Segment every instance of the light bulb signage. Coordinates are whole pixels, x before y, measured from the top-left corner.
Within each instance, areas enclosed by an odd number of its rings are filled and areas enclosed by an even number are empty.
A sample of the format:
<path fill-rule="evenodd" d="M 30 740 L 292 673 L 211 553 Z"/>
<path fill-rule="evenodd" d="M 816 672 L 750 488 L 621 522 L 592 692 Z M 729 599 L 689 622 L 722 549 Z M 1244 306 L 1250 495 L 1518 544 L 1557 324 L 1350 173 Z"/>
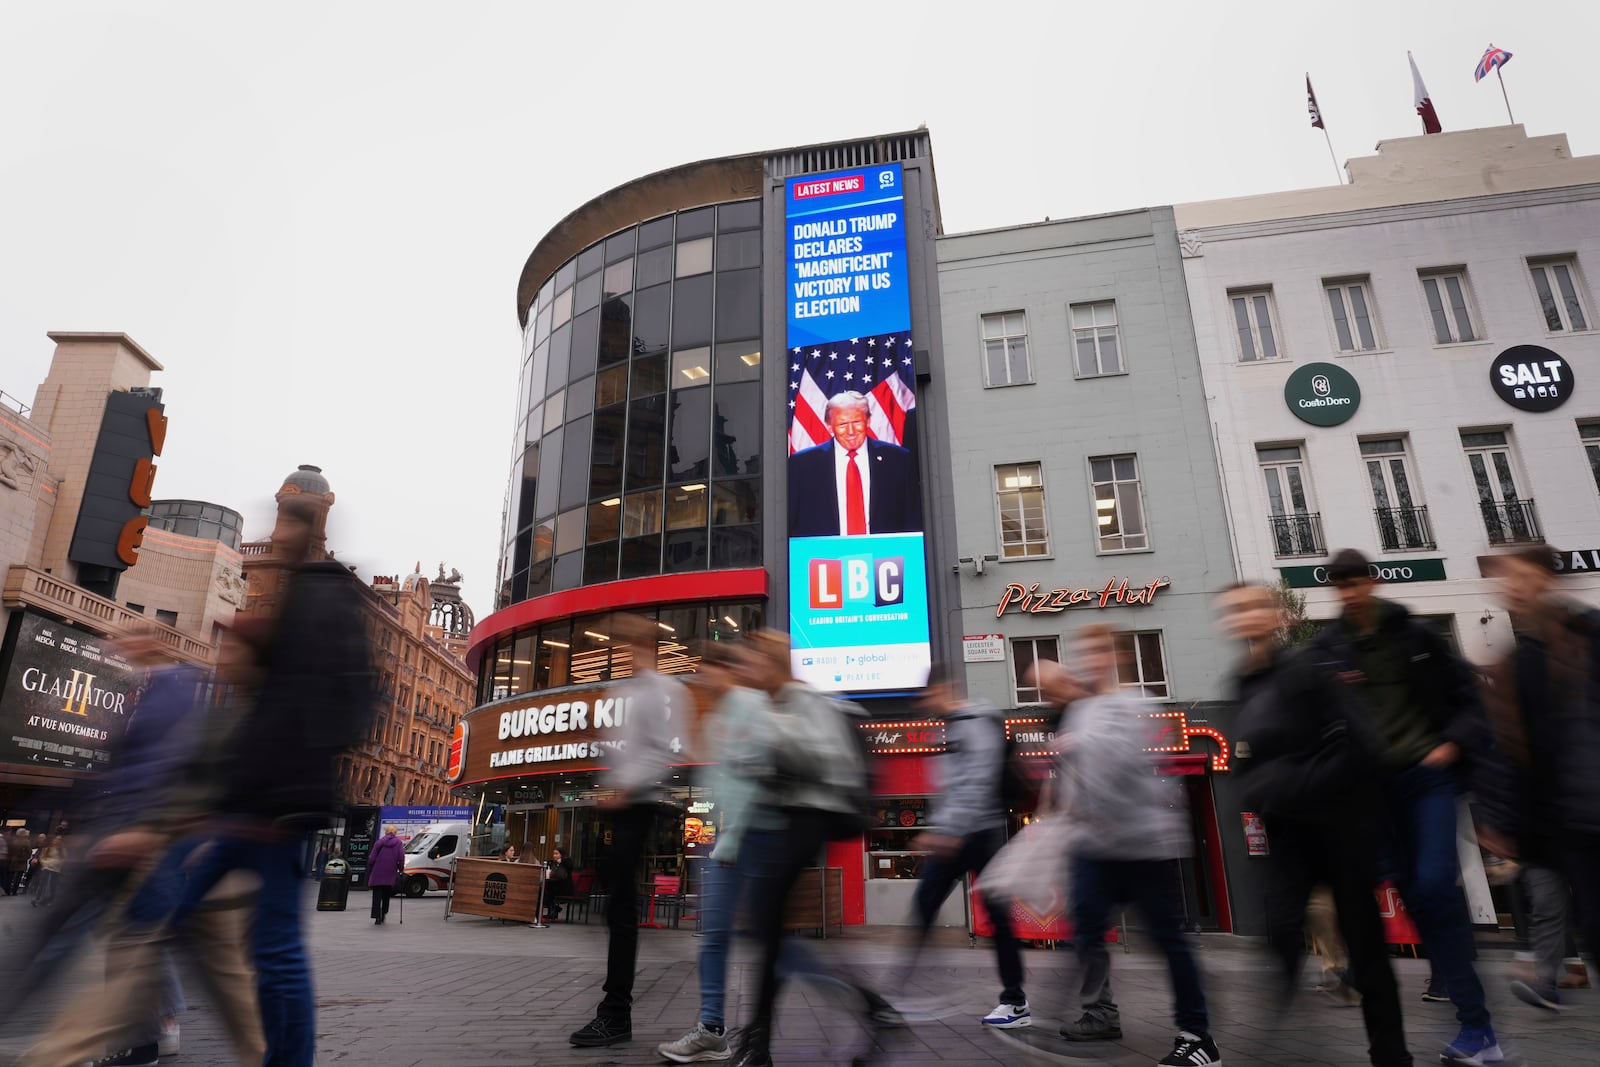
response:
<path fill-rule="evenodd" d="M 1553 350 L 1535 345 L 1519 345 L 1509 348 L 1496 357 L 1490 368 L 1490 384 L 1500 398 L 1517 409 L 1530 412 L 1547 412 L 1560 407 L 1570 396 L 1575 386 L 1575 377 L 1571 364 Z"/>

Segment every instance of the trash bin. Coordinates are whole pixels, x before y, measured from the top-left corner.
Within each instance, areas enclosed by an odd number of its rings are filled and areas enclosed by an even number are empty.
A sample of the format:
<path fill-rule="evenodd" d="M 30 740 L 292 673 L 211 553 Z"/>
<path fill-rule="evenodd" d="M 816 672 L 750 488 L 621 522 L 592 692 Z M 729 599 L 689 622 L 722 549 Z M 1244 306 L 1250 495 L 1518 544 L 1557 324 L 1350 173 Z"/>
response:
<path fill-rule="evenodd" d="M 341 859 L 333 859 L 326 864 L 319 887 L 317 903 L 316 907 L 318 911 L 346 911 L 350 885 L 350 878 L 346 862 Z"/>

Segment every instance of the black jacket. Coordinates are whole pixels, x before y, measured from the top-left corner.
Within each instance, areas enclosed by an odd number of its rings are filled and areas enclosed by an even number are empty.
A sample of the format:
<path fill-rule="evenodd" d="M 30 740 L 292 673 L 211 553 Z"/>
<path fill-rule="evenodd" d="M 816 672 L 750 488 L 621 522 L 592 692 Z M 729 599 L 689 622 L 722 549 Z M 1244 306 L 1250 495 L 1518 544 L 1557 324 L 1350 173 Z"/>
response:
<path fill-rule="evenodd" d="M 845 532 L 839 511 L 835 456 L 836 443 L 831 440 L 794 454 L 788 458 L 788 537 L 837 536 Z M 865 447 L 865 460 L 871 463 L 869 499 L 865 501 L 871 533 L 877 534 L 921 531 L 922 523 L 919 484 L 914 455 L 905 448 L 868 438 Z"/>
<path fill-rule="evenodd" d="M 1410 701 L 1424 712 L 1433 730 L 1442 740 L 1456 743 L 1463 757 L 1457 769 L 1463 776 L 1472 774 L 1489 747 L 1489 736 L 1474 672 L 1437 633 L 1416 619 L 1401 605 L 1382 600 L 1378 635 L 1386 641 L 1402 642 L 1410 665 Z M 1311 653 L 1326 670 L 1337 672 L 1357 670 L 1360 658 L 1355 647 L 1356 635 L 1349 623 L 1340 617 L 1309 642 Z"/>
<path fill-rule="evenodd" d="M 1235 767 L 1248 803 L 1267 818 L 1324 824 L 1380 819 L 1380 740 L 1365 717 L 1365 709 L 1309 649 L 1277 649 L 1265 667 L 1242 674 L 1238 680 L 1241 711 L 1235 730 Z"/>
<path fill-rule="evenodd" d="M 356 577 L 335 561 L 307 564 L 294 573 L 270 639 L 263 652 L 263 679 L 254 704 L 233 735 L 227 760 L 229 786 L 221 801 L 222 812 L 278 819 L 285 816 L 327 814 L 335 810 L 335 760 L 340 752 L 368 736 L 376 702 L 369 648 Z"/>

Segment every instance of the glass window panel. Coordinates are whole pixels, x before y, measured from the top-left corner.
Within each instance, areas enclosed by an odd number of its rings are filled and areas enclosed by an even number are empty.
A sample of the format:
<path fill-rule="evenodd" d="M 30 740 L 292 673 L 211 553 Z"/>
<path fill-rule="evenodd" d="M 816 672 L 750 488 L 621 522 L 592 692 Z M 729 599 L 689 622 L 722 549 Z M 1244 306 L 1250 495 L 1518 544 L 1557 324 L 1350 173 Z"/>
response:
<path fill-rule="evenodd" d="M 530 559 L 532 564 L 539 564 L 547 561 L 553 556 L 554 540 L 554 530 L 553 519 L 540 524 L 533 529 L 530 543 Z"/>
<path fill-rule="evenodd" d="M 635 356 L 660 354 L 667 351 L 670 334 L 671 291 L 669 286 L 658 286 L 651 289 L 641 289 L 636 292 L 633 308 L 633 333 L 632 352 Z"/>
<path fill-rule="evenodd" d="M 755 340 L 720 343 L 715 347 L 715 379 L 719 385 L 742 381 L 752 381 L 759 378 L 761 369 L 761 341 Z"/>
<path fill-rule="evenodd" d="M 536 346 L 529 369 L 528 391 L 526 395 L 526 403 L 530 409 L 541 401 L 546 393 L 549 348 L 547 342 Z"/>
<path fill-rule="evenodd" d="M 710 237 L 687 241 L 680 241 L 676 247 L 676 276 L 680 278 L 710 272 L 712 268 L 713 250 L 713 243 Z"/>
<path fill-rule="evenodd" d="M 718 230 L 726 231 L 760 226 L 761 218 L 761 200 L 753 199 L 718 206 Z"/>
<path fill-rule="evenodd" d="M 1532 271 L 1532 277 L 1546 322 L 1547 328 L 1552 331 L 1558 331 L 1563 328 L 1558 306 L 1547 276 L 1547 267 L 1535 267 Z"/>
<path fill-rule="evenodd" d="M 757 230 L 748 230 L 742 232 L 722 234 L 718 239 L 716 267 L 719 272 L 739 270 L 744 268 L 759 267 L 761 262 L 761 232 Z"/>
<path fill-rule="evenodd" d="M 547 305 L 541 307 L 535 320 L 535 326 L 534 339 L 535 343 L 541 342 L 547 339 L 550 331 L 553 309 Z"/>
<path fill-rule="evenodd" d="M 1091 464 L 1091 472 L 1094 482 L 1107 482 L 1112 480 L 1112 461 L 1108 459 L 1092 459 Z"/>
<path fill-rule="evenodd" d="M 1113 327 L 1112 329 L 1101 329 L 1098 334 L 1102 374 L 1114 374 L 1122 372 L 1118 335 Z"/>
<path fill-rule="evenodd" d="M 667 466 L 668 481 L 703 481 L 709 478 L 711 402 L 711 391 L 707 389 L 675 391 L 671 398 L 670 439 L 668 443 Z"/>
<path fill-rule="evenodd" d="M 635 284 L 636 289 L 643 289 L 671 280 L 674 261 L 674 252 L 672 246 L 668 245 L 660 248 L 642 252 L 637 256 Z"/>
<path fill-rule="evenodd" d="M 533 560 L 533 553 L 539 530 L 527 530 L 517 536 L 513 543 L 511 557 L 510 568 L 515 571 L 525 569 Z M 548 544 L 543 546 L 548 550 Z"/>
<path fill-rule="evenodd" d="M 513 595 L 515 600 L 543 596 L 551 591 L 552 582 L 553 558 L 544 562 L 535 564 L 523 574 L 520 580 L 514 579 L 513 586 Z"/>
<path fill-rule="evenodd" d="M 675 573 L 707 569 L 709 561 L 709 539 L 708 532 L 703 526 L 695 529 L 679 529 L 666 534 L 663 543 L 663 573 Z"/>
<path fill-rule="evenodd" d="M 760 479 L 740 479 L 736 480 L 720 480 L 713 483 L 712 493 L 711 520 L 714 526 L 754 523 L 760 520 Z"/>
<path fill-rule="evenodd" d="M 568 375 L 572 380 L 592 373 L 596 366 L 600 326 L 600 308 L 592 308 L 576 318 L 572 325 Z"/>
<path fill-rule="evenodd" d="M 1123 532 L 1131 538 L 1136 535 L 1142 539 L 1144 524 L 1140 496 L 1137 483 L 1131 484 L 1118 484 L 1117 490 L 1118 511 Z"/>
<path fill-rule="evenodd" d="M 1270 467 L 1265 470 L 1266 485 L 1268 494 L 1270 514 L 1280 516 L 1286 513 L 1283 490 L 1280 478 L 1280 469 Z"/>
<path fill-rule="evenodd" d="M 566 390 L 564 403 L 566 423 L 570 423 L 575 419 L 592 412 L 595 386 L 595 379 L 591 376 L 579 380 Z"/>
<path fill-rule="evenodd" d="M 1252 302 L 1262 351 L 1264 359 L 1277 359 L 1278 353 L 1274 336 L 1268 299 L 1264 294 L 1256 294 Z"/>
<path fill-rule="evenodd" d="M 552 329 L 560 327 L 570 320 L 573 306 L 573 293 L 569 287 L 558 294 L 552 306 L 552 314 L 551 321 Z"/>
<path fill-rule="evenodd" d="M 577 508 L 589 498 L 590 480 L 589 449 L 591 442 L 590 417 L 582 417 L 568 422 L 564 430 L 562 486 L 558 506 L 563 509 Z"/>
<path fill-rule="evenodd" d="M 1505 501 L 1513 501 L 1518 499 L 1518 494 L 1510 466 L 1508 452 L 1503 450 L 1497 450 L 1490 453 L 1496 477 L 1501 493 L 1501 499 Z"/>
<path fill-rule="evenodd" d="M 577 508 L 560 514 L 556 519 L 554 549 L 557 556 L 580 549 L 583 545 L 585 528 L 585 509 Z"/>
<path fill-rule="evenodd" d="M 1468 433 L 1464 432 L 1460 435 L 1464 447 L 1471 448 L 1478 448 L 1494 446 L 1504 446 L 1508 443 L 1504 432 L 1493 431 L 1489 432 Z"/>
<path fill-rule="evenodd" d="M 760 438 L 760 400 L 759 385 L 751 382 L 730 386 L 720 386 L 714 391 L 713 438 L 713 469 L 717 475 L 760 474 L 761 443 Z"/>
<path fill-rule="evenodd" d="M 991 339 L 984 342 L 987 378 L 989 385 L 1003 385 L 1010 384 L 1008 377 L 1008 365 L 1006 357 L 1006 342 L 1002 339 Z"/>
<path fill-rule="evenodd" d="M 583 583 L 587 585 L 617 580 L 620 549 L 619 543 L 613 540 L 602 543 L 592 544 L 585 549 L 584 558 Z"/>
<path fill-rule="evenodd" d="M 636 398 L 657 394 L 666 390 L 668 377 L 667 372 L 668 366 L 666 356 L 661 355 L 634 359 L 632 366 L 631 387 L 632 395 Z"/>
<path fill-rule="evenodd" d="M 595 406 L 601 408 L 624 401 L 627 393 L 628 369 L 626 365 L 607 368 L 596 375 L 595 396 Z"/>
<path fill-rule="evenodd" d="M 1328 300 L 1334 323 L 1338 346 L 1341 351 L 1352 351 L 1355 347 L 1346 311 L 1343 290 L 1337 285 L 1326 290 Z"/>
<path fill-rule="evenodd" d="M 556 430 L 562 424 L 564 417 L 564 400 L 565 394 L 564 390 L 555 393 L 547 399 L 544 408 L 544 420 L 543 427 L 544 433 L 548 435 Z"/>
<path fill-rule="evenodd" d="M 1250 325 L 1248 306 L 1244 297 L 1233 297 L 1231 301 L 1234 312 L 1236 329 L 1238 334 L 1242 361 L 1253 361 L 1258 358 Z"/>
<path fill-rule="evenodd" d="M 576 260 L 573 259 L 564 264 L 555 274 L 554 288 L 559 299 L 560 291 L 571 286 L 577 277 Z"/>
<path fill-rule="evenodd" d="M 678 213 L 676 234 L 680 247 L 686 239 L 702 237 L 712 233 L 714 222 L 714 208 L 707 207 Z"/>
<path fill-rule="evenodd" d="M 611 617 L 608 613 L 581 617 L 573 621 L 571 649 L 571 682 L 575 684 L 603 682 L 609 679 L 612 639 Z"/>
<path fill-rule="evenodd" d="M 609 238 L 605 242 L 605 260 L 608 264 L 632 256 L 635 247 L 636 231 L 630 228 Z"/>
<path fill-rule="evenodd" d="M 588 544 L 593 545 L 597 543 L 616 540 L 620 536 L 621 522 L 621 499 L 611 499 L 590 505 L 588 510 L 587 539 Z"/>
<path fill-rule="evenodd" d="M 1406 467 L 1403 458 L 1395 458 L 1390 460 L 1390 473 L 1394 483 L 1398 506 L 1408 508 L 1414 506 Z"/>
<path fill-rule="evenodd" d="M 601 315 L 598 365 L 605 366 L 628 359 L 632 351 L 632 296 L 617 296 L 605 301 L 600 308 Z"/>
<path fill-rule="evenodd" d="M 665 529 L 676 530 L 705 527 L 707 523 L 707 491 L 705 485 L 696 483 L 685 486 L 677 486 L 667 489 Z"/>
<path fill-rule="evenodd" d="M 1551 269 L 1555 275 L 1572 330 L 1587 330 L 1587 325 L 1581 301 L 1578 295 L 1569 267 L 1565 264 L 1554 264 Z"/>
<path fill-rule="evenodd" d="M 1360 442 L 1360 451 L 1362 455 L 1382 455 L 1404 452 L 1404 442 L 1397 439 L 1379 439 Z"/>
<path fill-rule="evenodd" d="M 514 514 L 515 529 L 520 530 L 525 528 L 532 522 L 535 515 L 536 497 L 540 459 L 540 446 L 535 444 L 524 452 L 520 473 L 520 489 L 517 495 L 516 510 Z"/>
<path fill-rule="evenodd" d="M 1303 514 L 1308 511 L 1307 497 L 1300 467 L 1286 467 L 1291 500 L 1296 513 Z"/>
<path fill-rule="evenodd" d="M 672 357 L 670 383 L 672 389 L 682 389 L 709 385 L 711 380 L 711 350 L 708 346 L 675 352 Z"/>
<path fill-rule="evenodd" d="M 567 555 L 556 557 L 551 576 L 551 591 L 557 591 L 578 588 L 582 581 L 582 552 L 574 552 Z M 552 685 L 567 684 L 569 677 L 565 673 L 566 667 L 562 665 L 563 676 L 561 682 L 552 681 Z M 556 672 L 552 669 L 552 679 Z"/>
<path fill-rule="evenodd" d="M 603 259 L 603 244 L 597 243 L 584 250 L 577 258 L 577 277 L 582 278 L 597 270 L 601 266 Z"/>
<path fill-rule="evenodd" d="M 562 435 L 557 434 L 546 436 L 541 445 L 540 470 L 536 498 L 536 515 L 541 516 L 553 515 L 557 508 L 559 494 L 558 490 L 560 478 Z"/>
<path fill-rule="evenodd" d="M 546 384 L 547 391 L 555 392 L 565 387 L 568 381 L 572 339 L 572 328 L 570 324 L 555 331 L 551 337 L 549 367 Z"/>
<path fill-rule="evenodd" d="M 1377 347 L 1365 293 L 1365 285 L 1355 284 L 1348 287 L 1348 293 L 1351 303 L 1352 312 L 1357 328 L 1357 335 L 1364 350 L 1370 350 Z"/>
<path fill-rule="evenodd" d="M 762 565 L 761 531 L 759 526 L 739 526 L 712 529 L 711 538 L 711 568 L 723 568 L 757 567 Z"/>
<path fill-rule="evenodd" d="M 1387 487 L 1387 483 L 1383 475 L 1383 469 L 1381 461 L 1369 461 L 1367 465 L 1369 480 L 1373 493 L 1375 506 L 1379 509 L 1387 510 L 1392 507 L 1391 499 Z"/>
<path fill-rule="evenodd" d="M 1113 468 L 1115 477 L 1119 480 L 1129 480 L 1137 477 L 1137 468 L 1135 459 L 1131 457 L 1118 457 L 1113 460 Z"/>
<path fill-rule="evenodd" d="M 1425 295 L 1434 329 L 1437 344 L 1449 344 L 1452 340 L 1448 318 L 1445 313 L 1438 279 L 1428 278 L 1423 281 Z"/>
<path fill-rule="evenodd" d="M 554 292 L 554 279 L 553 276 L 545 281 L 538 292 L 536 302 L 538 307 L 542 309 L 549 306 Z"/>
<path fill-rule="evenodd" d="M 568 666 L 570 661 L 571 627 L 570 620 L 544 624 L 540 629 L 535 658 L 534 689 L 544 689 L 566 684 L 568 679 Z"/>
<path fill-rule="evenodd" d="M 1464 290 L 1460 277 L 1453 275 L 1447 275 L 1444 280 L 1457 331 L 1457 339 L 1464 342 L 1474 340 L 1474 334 L 1468 312 Z"/>
<path fill-rule="evenodd" d="M 515 695 L 534 691 L 534 671 L 537 643 L 537 629 L 519 632 L 511 651 L 510 664 L 510 689 L 506 695 Z"/>
<path fill-rule="evenodd" d="M 577 315 L 597 307 L 601 297 L 602 275 L 597 272 L 582 279 L 575 285 L 574 293 L 573 314 Z"/>
<path fill-rule="evenodd" d="M 1086 334 L 1080 334 L 1076 337 L 1077 359 L 1077 373 L 1081 376 L 1091 376 L 1097 373 L 1097 356 L 1094 335 Z"/>
<path fill-rule="evenodd" d="M 200 513 L 200 517 L 204 520 L 208 520 L 214 522 L 220 521 L 222 514 L 222 508 L 211 505 L 202 505 Z"/>
<path fill-rule="evenodd" d="M 642 250 L 654 248 L 661 245 L 668 244 L 673 240 L 674 218 L 669 215 L 641 225 L 638 229 L 638 248 Z"/>
<path fill-rule="evenodd" d="M 628 294 L 632 290 L 633 270 L 633 261 L 631 257 L 607 266 L 604 272 L 602 291 L 603 299 L 609 299 L 616 296 Z"/>
<path fill-rule="evenodd" d="M 623 579 L 627 579 L 652 576 L 661 573 L 661 536 L 657 534 L 648 536 L 623 540 L 621 545 L 619 575 Z"/>
<path fill-rule="evenodd" d="M 662 492 L 658 489 L 628 494 L 624 499 L 622 526 L 623 538 L 660 533 L 662 520 Z"/>
<path fill-rule="evenodd" d="M 749 336 L 759 334 L 761 327 L 761 305 L 760 296 L 761 274 L 759 268 L 718 274 L 716 280 L 716 334 L 717 338 Z"/>
<path fill-rule="evenodd" d="M 666 397 L 660 395 L 632 401 L 629 407 L 629 423 L 627 477 L 626 485 L 629 490 L 653 485 L 658 487 L 663 480 L 666 436 L 665 429 Z"/>
<path fill-rule="evenodd" d="M 1469 453 L 1469 466 L 1473 475 L 1480 504 L 1492 504 L 1496 502 L 1482 453 Z"/>
<path fill-rule="evenodd" d="M 681 280 L 674 286 L 672 315 L 673 321 L 672 332 L 674 348 L 684 348 L 710 344 L 712 323 L 712 278 L 708 276 Z"/>

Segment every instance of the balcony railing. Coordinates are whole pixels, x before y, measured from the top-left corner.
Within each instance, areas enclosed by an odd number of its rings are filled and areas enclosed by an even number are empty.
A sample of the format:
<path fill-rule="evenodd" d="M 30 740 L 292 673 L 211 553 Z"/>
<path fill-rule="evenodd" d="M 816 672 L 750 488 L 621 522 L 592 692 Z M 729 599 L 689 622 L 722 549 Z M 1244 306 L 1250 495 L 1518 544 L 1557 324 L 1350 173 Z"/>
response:
<path fill-rule="evenodd" d="M 3 601 L 8 608 L 38 608 L 73 623 L 114 638 L 136 633 L 147 634 L 159 641 L 174 658 L 195 664 L 208 665 L 214 661 L 214 650 L 211 645 L 192 636 L 62 580 L 40 569 L 20 564 L 11 566 L 5 574 Z"/>
<path fill-rule="evenodd" d="M 1275 514 L 1268 517 L 1276 557 L 1319 556 L 1326 554 L 1319 513 L 1297 513 L 1293 514 Z"/>
<path fill-rule="evenodd" d="M 1489 543 L 1493 545 L 1538 542 L 1542 540 L 1534 500 L 1509 500 L 1501 503 L 1485 502 L 1480 503 Z"/>
<path fill-rule="evenodd" d="M 1374 510 L 1384 551 L 1434 550 L 1437 546 L 1431 530 L 1426 506 L 1419 507 L 1379 508 Z"/>

